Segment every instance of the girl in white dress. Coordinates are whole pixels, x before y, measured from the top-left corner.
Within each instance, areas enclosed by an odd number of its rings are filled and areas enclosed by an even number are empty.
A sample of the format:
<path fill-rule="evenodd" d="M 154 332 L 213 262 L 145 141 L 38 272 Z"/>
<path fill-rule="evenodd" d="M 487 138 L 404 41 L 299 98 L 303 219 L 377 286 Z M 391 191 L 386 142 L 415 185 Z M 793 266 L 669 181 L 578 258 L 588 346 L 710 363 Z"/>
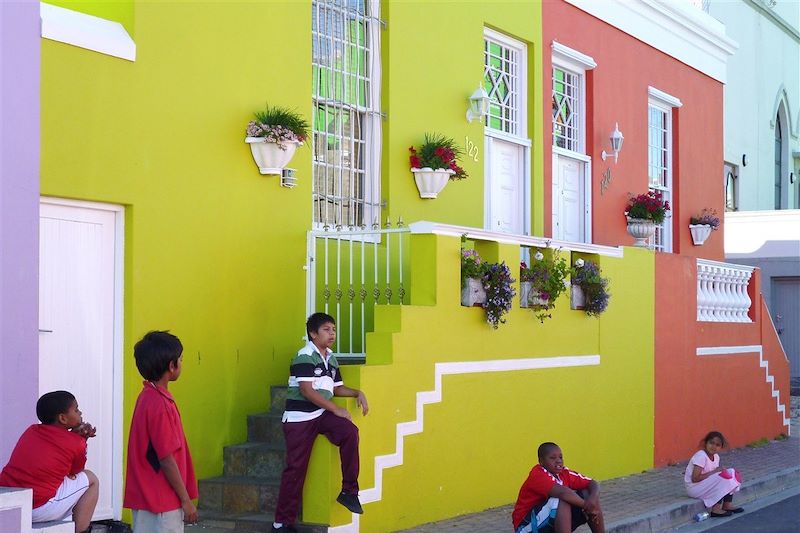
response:
<path fill-rule="evenodd" d="M 717 452 L 728 445 L 724 437 L 719 431 L 710 431 L 701 442 L 702 449 L 693 455 L 687 466 L 684 479 L 689 497 L 703 500 L 705 506 L 710 509 L 710 517 L 727 517 L 744 511 L 741 507 L 734 507 L 732 494 L 740 489 L 741 477 L 738 471 L 732 468 L 724 469 L 719 466 L 720 457 Z"/>

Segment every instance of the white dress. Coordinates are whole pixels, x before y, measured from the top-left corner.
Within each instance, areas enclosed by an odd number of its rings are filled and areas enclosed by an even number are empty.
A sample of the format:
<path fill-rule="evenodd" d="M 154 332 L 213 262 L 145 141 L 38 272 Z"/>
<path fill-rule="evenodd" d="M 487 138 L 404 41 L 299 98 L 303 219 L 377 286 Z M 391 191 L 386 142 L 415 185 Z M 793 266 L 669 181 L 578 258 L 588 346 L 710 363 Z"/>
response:
<path fill-rule="evenodd" d="M 710 459 L 705 451 L 701 450 L 692 456 L 687 466 L 684 479 L 688 495 L 693 498 L 697 498 L 703 500 L 705 507 L 710 508 L 725 496 L 738 491 L 741 484 L 734 476 L 728 479 L 722 477 L 717 473 L 697 483 L 692 483 L 692 473 L 695 465 L 702 467 L 702 473 L 706 473 L 714 470 L 719 466 L 719 455 L 715 454 L 713 459 Z"/>

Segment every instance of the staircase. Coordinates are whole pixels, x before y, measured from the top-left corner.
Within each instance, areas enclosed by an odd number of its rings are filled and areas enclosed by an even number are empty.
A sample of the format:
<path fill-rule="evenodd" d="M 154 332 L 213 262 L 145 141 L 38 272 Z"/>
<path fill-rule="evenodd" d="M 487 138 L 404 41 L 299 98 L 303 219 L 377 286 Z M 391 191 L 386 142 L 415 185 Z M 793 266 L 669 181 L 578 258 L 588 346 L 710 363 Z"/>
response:
<path fill-rule="evenodd" d="M 247 417 L 248 442 L 224 447 L 223 476 L 199 481 L 199 494 L 200 523 L 207 528 L 245 532 L 270 532 L 278 495 L 280 476 L 284 466 L 285 450 L 281 419 L 284 408 L 287 387 L 270 387 L 270 411 Z M 327 533 L 328 525 L 297 523 L 295 527 L 302 533 Z"/>

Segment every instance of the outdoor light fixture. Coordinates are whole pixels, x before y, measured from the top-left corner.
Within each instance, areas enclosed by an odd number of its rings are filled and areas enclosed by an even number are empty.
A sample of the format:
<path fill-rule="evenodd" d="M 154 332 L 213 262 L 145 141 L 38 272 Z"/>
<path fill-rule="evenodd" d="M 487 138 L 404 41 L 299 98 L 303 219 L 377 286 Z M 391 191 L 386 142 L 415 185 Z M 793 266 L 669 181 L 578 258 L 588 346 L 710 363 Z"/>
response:
<path fill-rule="evenodd" d="M 469 98 L 469 108 L 466 114 L 467 119 L 470 123 L 476 119 L 481 119 L 489 114 L 490 97 L 481 85 Z"/>
<path fill-rule="evenodd" d="M 615 123 L 615 129 L 612 133 L 610 137 L 612 151 L 616 163 L 618 159 L 618 155 L 621 150 L 622 145 L 624 140 L 624 136 L 620 131 L 618 127 L 618 123 Z M 601 155 L 603 161 L 612 155 L 608 153 L 604 150 Z"/>

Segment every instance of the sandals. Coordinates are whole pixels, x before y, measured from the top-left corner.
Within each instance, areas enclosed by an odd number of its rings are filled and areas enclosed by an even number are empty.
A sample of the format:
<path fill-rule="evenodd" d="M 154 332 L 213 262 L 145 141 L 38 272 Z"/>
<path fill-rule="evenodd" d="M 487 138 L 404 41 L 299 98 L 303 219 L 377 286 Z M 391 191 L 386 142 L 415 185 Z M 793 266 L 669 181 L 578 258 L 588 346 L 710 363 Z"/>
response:
<path fill-rule="evenodd" d="M 717 513 L 713 511 L 711 511 L 708 515 L 712 518 L 726 518 L 731 516 L 735 513 L 731 511 L 726 511 L 722 513 Z"/>
<path fill-rule="evenodd" d="M 744 512 L 744 509 L 741 507 L 736 507 L 738 508 L 723 509 L 723 510 L 731 513 L 736 514 Z"/>

